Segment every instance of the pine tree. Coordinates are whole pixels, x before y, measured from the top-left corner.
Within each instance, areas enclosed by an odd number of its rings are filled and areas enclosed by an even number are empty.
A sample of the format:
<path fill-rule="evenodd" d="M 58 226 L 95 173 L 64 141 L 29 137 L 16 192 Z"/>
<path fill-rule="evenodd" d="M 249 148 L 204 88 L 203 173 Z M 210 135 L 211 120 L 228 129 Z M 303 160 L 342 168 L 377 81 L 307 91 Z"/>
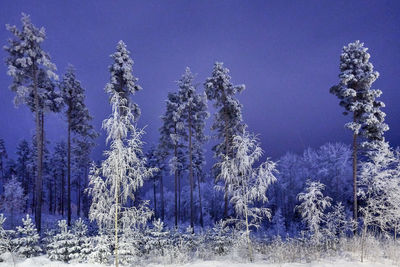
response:
<path fill-rule="evenodd" d="M 112 241 L 109 237 L 108 235 L 100 235 L 93 237 L 93 251 L 90 255 L 89 258 L 89 262 L 97 263 L 102 264 L 108 264 L 110 260 L 111 255 L 111 249 L 110 245 Z"/>
<path fill-rule="evenodd" d="M 92 252 L 92 245 L 89 238 L 87 236 L 87 227 L 83 220 L 80 217 L 79 219 L 75 221 L 73 226 L 72 229 L 72 233 L 74 236 L 75 243 L 74 241 L 75 248 L 71 249 L 75 252 L 71 255 L 71 259 L 74 259 L 79 261 L 80 262 L 86 262 L 89 256 Z"/>
<path fill-rule="evenodd" d="M 208 100 L 214 101 L 214 106 L 217 110 L 211 129 L 216 131 L 216 137 L 223 140 L 220 143 L 213 147 L 214 157 L 219 161 L 214 165 L 215 177 L 218 177 L 219 171 L 217 167 L 226 157 L 232 157 L 234 152 L 232 149 L 233 136 L 241 134 L 244 129 L 244 125 L 242 121 L 242 117 L 241 110 L 242 106 L 234 96 L 245 89 L 245 85 L 233 85 L 230 80 L 229 69 L 224 67 L 222 62 L 216 62 L 213 69 L 212 76 L 208 78 L 205 83 L 205 90 Z M 228 218 L 228 197 L 227 190 L 225 190 L 224 201 L 224 218 Z M 225 184 L 226 189 L 229 184 Z"/>
<path fill-rule="evenodd" d="M 110 101 L 112 108 L 112 112 L 111 116 L 103 121 L 103 127 L 107 132 L 107 137 L 106 142 L 110 144 L 110 149 L 104 152 L 106 158 L 101 165 L 101 175 L 106 179 L 101 183 L 102 178 L 98 176 L 100 173 L 94 169 L 91 178 L 94 187 L 92 192 L 93 200 L 91 210 L 89 215 L 91 219 L 96 219 L 99 224 L 107 223 L 110 230 L 109 219 L 103 220 L 107 216 L 114 218 L 115 249 L 114 247 L 116 267 L 119 263 L 118 254 L 119 245 L 118 240 L 120 233 L 119 224 L 124 225 L 124 218 L 136 219 L 136 216 L 144 216 L 140 212 L 141 208 L 125 206 L 130 198 L 133 202 L 135 198 L 134 194 L 143 184 L 144 180 L 152 176 L 155 169 L 146 168 L 146 160 L 143 156 L 142 149 L 143 142 L 141 140 L 144 131 L 138 128 L 134 123 L 139 113 L 139 107 L 130 101 L 130 94 L 134 93 L 141 88 L 136 83 L 137 79 L 132 74 L 132 68 L 133 62 L 123 41 L 120 41 L 117 46 L 117 50 L 111 57 L 115 60 L 110 68 L 111 77 L 110 82 L 106 86 L 106 91 L 110 96 Z M 110 209 L 101 211 L 106 211 L 106 215 L 99 212 L 99 205 L 107 205 Z M 95 200 L 102 200 L 110 203 L 96 203 Z M 106 197 L 99 197 L 98 194 L 104 194 L 109 195 Z M 98 187 L 102 190 L 97 191 L 93 190 Z"/>
<path fill-rule="evenodd" d="M 323 195 L 322 191 L 325 189 L 325 185 L 321 183 L 316 181 L 312 181 L 308 180 L 307 185 L 305 192 L 299 193 L 297 197 L 300 203 L 296 208 L 300 213 L 303 220 L 307 225 L 312 240 L 318 243 L 322 237 L 321 225 L 324 220 L 324 212 L 326 208 L 331 206 L 331 198 Z"/>
<path fill-rule="evenodd" d="M 67 219 L 69 226 L 71 223 L 71 134 L 95 137 L 93 130 L 93 126 L 89 123 L 92 119 L 85 105 L 84 100 L 85 100 L 84 89 L 81 84 L 76 78 L 75 71 L 71 64 L 64 75 L 60 84 L 61 94 L 66 107 L 65 114 L 67 121 L 68 128 L 67 129 L 68 136 L 67 143 Z M 80 202 L 77 206 L 80 207 Z"/>
<path fill-rule="evenodd" d="M 166 102 L 166 109 L 165 114 L 161 117 L 163 124 L 159 130 L 160 134 L 159 148 L 160 154 L 164 155 L 165 161 L 168 156 L 172 154 L 172 157 L 170 161 L 170 169 L 174 176 L 174 207 L 175 227 L 177 227 L 180 214 L 180 176 L 184 169 L 185 163 L 185 159 L 183 155 L 183 151 L 184 147 L 183 140 L 186 134 L 184 129 L 183 118 L 179 113 L 180 99 L 177 93 L 169 93 Z"/>
<path fill-rule="evenodd" d="M 54 64 L 50 61 L 50 57 L 41 47 L 46 36 L 44 28 L 37 29 L 31 22 L 29 16 L 22 14 L 22 31 L 15 26 L 7 25 L 7 29 L 14 35 L 14 39 L 9 39 L 8 44 L 4 48 L 8 54 L 6 62 L 8 66 L 8 73 L 13 79 L 10 89 L 16 93 L 15 104 L 24 103 L 28 105 L 35 114 L 36 132 L 36 137 L 38 146 L 37 167 L 37 174 L 35 184 L 36 196 L 35 215 L 35 222 L 39 233 L 41 229 L 42 184 L 43 144 L 43 119 L 44 113 L 43 108 L 44 102 L 41 98 L 48 87 L 46 86 L 49 79 L 57 79 L 57 75 L 53 72 L 56 68 Z"/>
<path fill-rule="evenodd" d="M 256 137 L 245 131 L 240 135 L 234 135 L 232 143 L 232 149 L 234 153 L 232 157 L 225 157 L 224 161 L 220 163 L 218 167 L 221 171 L 218 178 L 224 180 L 228 186 L 227 190 L 230 196 L 230 200 L 234 207 L 238 220 L 238 226 L 245 228 L 245 236 L 248 244 L 249 256 L 250 260 L 253 260 L 253 255 L 250 238 L 250 227 L 259 227 L 259 222 L 264 217 L 271 218 L 270 210 L 265 207 L 257 207 L 255 202 L 260 202 L 264 203 L 268 201 L 266 193 L 270 185 L 276 181 L 276 163 L 268 159 L 257 167 L 254 166 L 263 154 L 263 152 Z M 223 190 L 223 187 L 216 187 Z"/>
<path fill-rule="evenodd" d="M 28 213 L 25 218 L 26 219 L 22 219 L 23 227 L 17 225 L 17 237 L 13 241 L 14 245 L 16 246 L 16 250 L 18 254 L 22 256 L 27 258 L 38 255 L 42 250 L 39 245 L 40 238 L 36 228 L 35 227 Z"/>
<path fill-rule="evenodd" d="M 186 132 L 185 138 L 187 142 L 189 169 L 190 201 L 190 225 L 194 230 L 194 203 L 193 199 L 194 179 L 194 169 L 193 158 L 195 142 L 199 145 L 205 142 L 206 138 L 204 134 L 205 119 L 207 119 L 209 115 L 207 111 L 206 96 L 197 93 L 194 84 L 193 86 L 194 77 L 189 68 L 187 67 L 181 78 L 178 82 L 179 90 L 178 95 L 180 99 L 180 105 L 178 108 L 180 116 L 182 117 Z"/>
<path fill-rule="evenodd" d="M 47 252 L 50 259 L 58 261 L 68 262 L 73 258 L 72 256 L 78 253 L 77 248 L 76 240 L 71 232 L 68 228 L 68 226 L 65 220 L 58 221 L 59 233 L 55 235 L 51 242 L 47 245 Z"/>
<path fill-rule="evenodd" d="M 340 58 L 340 68 L 339 81 L 338 85 L 331 87 L 330 92 L 338 97 L 340 101 L 340 106 L 344 107 L 344 115 L 351 113 L 353 116 L 353 121 L 346 124 L 346 127 L 353 132 L 353 217 L 356 222 L 358 217 L 357 190 L 357 163 L 358 137 L 363 138 L 367 143 L 376 140 L 380 141 L 384 139 L 384 132 L 389 129 L 388 125 L 384 123 L 385 113 L 380 110 L 385 106 L 383 102 L 376 100 L 382 94 L 382 90 L 371 89 L 373 83 L 379 77 L 379 73 L 374 70 L 373 64 L 369 62 L 370 56 L 364 44 L 359 41 L 355 41 L 354 43 L 350 43 L 343 48 Z"/>

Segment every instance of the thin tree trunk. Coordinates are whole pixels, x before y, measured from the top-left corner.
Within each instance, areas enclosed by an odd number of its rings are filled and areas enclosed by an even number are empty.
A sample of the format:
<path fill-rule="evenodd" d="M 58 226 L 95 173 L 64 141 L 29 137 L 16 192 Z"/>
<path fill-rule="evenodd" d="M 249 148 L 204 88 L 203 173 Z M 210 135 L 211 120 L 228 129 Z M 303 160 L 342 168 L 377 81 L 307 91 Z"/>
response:
<path fill-rule="evenodd" d="M 33 65 L 33 85 L 35 108 L 36 133 L 37 151 L 37 176 L 35 182 L 35 192 L 36 190 L 35 197 L 35 223 L 39 234 L 41 230 L 41 215 L 42 209 L 41 211 L 42 197 L 42 174 L 43 152 L 43 146 L 41 137 L 41 133 L 40 112 L 39 100 L 38 89 L 37 72 L 36 65 Z"/>
<path fill-rule="evenodd" d="M 200 177 L 201 176 L 197 175 L 198 185 L 199 202 L 200 214 L 200 224 L 203 229 L 204 227 L 203 215 L 202 208 L 202 201 L 201 194 L 200 181 Z"/>
<path fill-rule="evenodd" d="M 160 176 L 160 189 L 161 205 L 161 220 L 164 221 L 165 210 L 164 199 L 163 181 L 162 173 Z"/>
<path fill-rule="evenodd" d="M 53 213 L 56 214 L 57 210 L 57 197 L 58 199 L 57 190 L 57 177 L 58 176 L 54 175 L 54 190 L 53 188 L 54 192 L 54 208 Z"/>
<path fill-rule="evenodd" d="M 190 188 L 190 226 L 192 227 L 192 231 L 194 231 L 194 217 L 193 198 L 193 171 L 192 152 L 192 130 L 191 113 L 189 109 L 188 123 L 189 131 L 189 168 Z"/>
<path fill-rule="evenodd" d="M 64 216 L 65 206 L 65 179 L 64 166 L 62 169 L 62 175 L 61 179 L 62 177 L 61 184 L 61 211 L 62 217 Z"/>
<path fill-rule="evenodd" d="M 89 208 L 89 202 L 88 195 L 85 193 L 83 196 L 83 203 L 84 215 L 87 219 L 88 218 Z M 88 186 L 88 169 L 86 164 L 85 168 L 84 177 L 84 188 L 86 189 Z"/>
<path fill-rule="evenodd" d="M 225 123 L 224 127 L 225 135 L 224 133 L 225 149 L 226 157 L 229 157 L 229 137 L 228 126 L 229 120 L 227 112 L 225 106 L 224 108 L 224 123 Z M 228 185 L 225 180 L 224 204 L 224 219 L 227 219 L 228 217 L 228 207 L 229 203 L 228 198 Z M 223 95 L 224 103 L 226 102 L 226 98 L 225 93 L 223 90 Z"/>
<path fill-rule="evenodd" d="M 178 223 L 178 171 L 176 168 L 174 173 L 175 185 L 175 226 L 177 229 Z M 174 155 L 177 160 L 177 144 L 175 144 L 174 147 Z M 176 134 L 176 130 L 175 128 L 175 132 Z"/>
<path fill-rule="evenodd" d="M 80 217 L 81 209 L 81 177 L 79 176 L 76 178 L 78 179 L 77 184 L 77 217 Z"/>
<path fill-rule="evenodd" d="M 118 212 L 119 194 L 119 182 L 116 183 L 115 192 L 115 204 L 116 202 L 115 211 L 115 226 L 114 224 L 115 230 L 115 266 L 118 267 L 119 262 L 118 261 Z"/>
<path fill-rule="evenodd" d="M 178 218 L 180 222 L 182 221 L 181 214 L 181 174 L 179 171 L 178 180 Z"/>
<path fill-rule="evenodd" d="M 67 156 L 67 218 L 68 226 L 72 225 L 71 224 L 71 124 L 70 111 L 68 111 L 68 129 Z"/>
<path fill-rule="evenodd" d="M 153 189 L 154 205 L 154 217 L 157 218 L 157 206 L 156 191 L 156 181 L 157 177 L 155 175 L 153 178 Z"/>
<path fill-rule="evenodd" d="M 357 212 L 358 208 L 357 199 L 357 134 L 354 134 L 353 137 L 353 218 L 357 226 L 355 230 L 356 233 L 358 226 L 358 216 Z"/>

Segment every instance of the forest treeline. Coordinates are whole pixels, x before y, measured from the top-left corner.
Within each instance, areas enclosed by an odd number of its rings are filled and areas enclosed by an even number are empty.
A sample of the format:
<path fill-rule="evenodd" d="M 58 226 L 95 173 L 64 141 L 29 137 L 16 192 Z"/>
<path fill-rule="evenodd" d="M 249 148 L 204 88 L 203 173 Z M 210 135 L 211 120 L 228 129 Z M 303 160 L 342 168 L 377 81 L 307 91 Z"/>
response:
<path fill-rule="evenodd" d="M 351 117 L 346 125 L 353 137 L 353 144 L 329 143 L 315 149 L 309 148 L 301 154 L 287 153 L 276 162 L 268 158 L 260 160 L 265 154 L 257 137 L 247 126 L 242 116 L 243 107 L 237 97 L 246 87 L 233 83 L 227 67 L 221 62 L 215 62 L 208 78 L 199 87 L 190 68 L 186 68 L 177 83 L 177 90 L 167 95 L 158 142 L 147 151 L 143 150 L 143 129 L 137 125 L 142 111 L 134 99 L 135 93 L 146 93 L 133 73 L 133 61 L 126 44 L 122 41 L 118 42 L 109 67 L 110 80 L 104 87 L 111 106 L 111 115 L 103 121 L 102 128 L 106 133 L 107 149 L 101 162 L 93 162 L 89 157 L 99 135 L 92 125 L 92 117 L 85 103 L 85 90 L 71 64 L 60 78 L 56 73 L 56 66 L 42 46 L 46 38 L 44 28 L 34 27 L 28 15 L 22 14 L 22 28 L 6 25 L 12 36 L 6 45 L 8 74 L 12 79 L 10 88 L 15 94 L 14 104 L 27 106 L 34 115 L 35 133 L 31 140 L 22 140 L 16 147 L 16 159 L 6 153 L 4 139 L 0 139 L 1 209 L 8 216 L 10 228 L 17 224 L 13 218 L 27 213 L 33 215 L 35 226 L 27 215 L 17 235 L 34 237 L 29 245 L 34 251 L 23 255 L 30 256 L 41 252 L 37 231 L 43 235 L 45 228 L 41 222 L 51 218 L 61 219 L 58 223 L 58 235 L 47 235 L 45 243 L 50 258 L 66 260 L 58 254 L 60 246 L 69 246 L 63 241 L 78 237 L 79 251 L 89 250 L 86 225 L 81 219 L 72 221 L 81 217 L 90 221 L 97 246 L 97 256 L 112 257 L 116 264 L 127 261 L 127 255 L 138 253 L 138 233 L 152 221 L 154 225 L 149 235 L 157 239 L 189 227 L 179 238 L 200 238 L 206 229 L 214 229 L 215 244 L 221 254 L 231 241 L 222 237 L 233 228 L 240 232 L 249 259 L 253 259 L 256 248 L 253 238 L 280 236 L 287 239 L 301 236 L 319 245 L 323 240 L 332 241 L 341 236 L 361 236 L 361 242 L 365 241 L 368 232 L 390 235 L 396 239 L 400 221 L 400 150 L 392 148 L 383 135 L 389 128 L 385 122 L 384 103 L 378 100 L 382 92 L 372 87 L 379 75 L 370 61 L 370 55 L 363 43 L 356 41 L 344 46 L 340 55 L 339 82 L 326 90 L 337 97 L 344 114 Z M 61 112 L 67 125 L 67 140 L 60 140 L 53 145 L 46 139 L 46 115 L 51 112 Z M 205 144 L 211 139 L 215 141 L 213 163 L 211 170 L 205 168 Z M 208 104 L 214 105 L 210 137 L 205 134 L 206 121 L 210 116 Z M 20 240 L 7 247 L 17 250 L 28 245 Z M 3 228 L 0 238 L 12 240 Z M 164 223 L 172 230 L 167 234 L 164 229 Z M 149 183 L 148 191 L 143 190 L 144 183 Z M 4 217 L 0 217 L 0 226 L 5 222 Z M 114 239 L 111 246 L 106 240 Z"/>

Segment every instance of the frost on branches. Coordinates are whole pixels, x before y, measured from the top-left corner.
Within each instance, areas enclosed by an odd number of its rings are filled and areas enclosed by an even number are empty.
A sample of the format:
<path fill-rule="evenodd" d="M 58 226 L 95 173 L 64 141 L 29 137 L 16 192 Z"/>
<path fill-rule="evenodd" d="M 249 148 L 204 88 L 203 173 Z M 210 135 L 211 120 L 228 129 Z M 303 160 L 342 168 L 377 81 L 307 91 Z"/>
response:
<path fill-rule="evenodd" d="M 324 212 L 326 208 L 331 206 L 331 198 L 323 195 L 322 191 L 325 189 L 325 185 L 319 182 L 315 181 L 308 181 L 307 186 L 305 192 L 298 194 L 297 199 L 301 202 L 296 208 L 300 213 L 303 220 L 307 225 L 312 240 L 316 242 L 320 242 L 323 236 L 321 229 L 321 225 L 324 220 Z"/>
<path fill-rule="evenodd" d="M 135 199 L 134 193 L 143 186 L 144 180 L 151 177 L 156 169 L 147 167 L 142 151 L 143 143 L 141 139 L 144 131 L 136 126 L 135 121 L 139 113 L 136 103 L 132 104 L 129 98 L 131 94 L 140 89 L 131 73 L 133 61 L 129 58 L 129 54 L 124 43 L 120 41 L 117 46 L 117 52 L 112 55 L 114 62 L 110 68 L 111 78 L 106 87 L 106 91 L 110 96 L 110 101 L 112 108 L 112 115 L 103 121 L 102 127 L 107 133 L 106 141 L 110 147 L 104 154 L 106 158 L 101 164 L 100 168 L 92 166 L 90 177 L 91 193 L 93 200 L 89 214 L 90 220 L 96 220 L 100 228 L 110 235 L 113 228 L 115 236 L 115 261 L 118 266 L 118 238 L 120 234 L 130 231 L 135 225 L 147 220 L 152 214 L 145 203 L 138 207 L 129 205 L 128 200 L 133 203 Z"/>
<path fill-rule="evenodd" d="M 22 218 L 23 226 L 17 226 L 17 233 L 16 231 L 17 237 L 13 241 L 14 246 L 16 246 L 16 252 L 20 255 L 27 258 L 38 255 L 42 250 L 39 245 L 39 240 L 40 238 L 36 228 L 35 228 L 29 215 L 27 214 L 25 219 Z"/>
<path fill-rule="evenodd" d="M 234 136 L 232 144 L 233 158 L 226 157 L 224 161 L 219 166 L 221 170 L 220 174 L 218 178 L 224 180 L 227 185 L 227 190 L 236 213 L 237 221 L 238 226 L 244 227 L 249 249 L 249 257 L 252 261 L 252 251 L 250 241 L 250 227 L 258 227 L 260 220 L 264 217 L 271 218 L 270 211 L 268 208 L 255 206 L 256 202 L 260 202 L 264 203 L 268 201 L 266 194 L 269 185 L 276 181 L 275 175 L 277 172 L 276 167 L 276 163 L 268 159 L 258 167 L 253 166 L 262 156 L 263 152 L 256 137 L 248 132 L 244 131 L 242 135 L 238 135 Z M 220 190 L 223 188 L 216 186 Z"/>

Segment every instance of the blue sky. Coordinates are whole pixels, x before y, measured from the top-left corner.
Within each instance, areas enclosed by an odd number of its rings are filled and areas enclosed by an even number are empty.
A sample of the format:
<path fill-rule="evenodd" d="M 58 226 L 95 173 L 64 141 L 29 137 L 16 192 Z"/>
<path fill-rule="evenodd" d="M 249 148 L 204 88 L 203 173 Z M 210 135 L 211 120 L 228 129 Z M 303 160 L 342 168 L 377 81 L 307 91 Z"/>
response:
<path fill-rule="evenodd" d="M 134 61 L 134 75 L 139 78 L 139 83 L 144 89 L 132 98 L 143 110 L 138 126 L 146 127 L 145 141 L 149 144 L 158 140 L 158 129 L 161 125 L 160 115 L 164 112 L 167 93 L 178 89 L 175 83 L 188 65 L 196 73 L 199 90 L 203 91 L 203 82 L 211 73 L 214 61 L 222 61 L 230 69 L 233 83 L 246 85 L 246 89 L 239 97 L 243 107 L 244 120 L 249 126 L 249 130 L 258 134 L 266 153 L 276 159 L 287 151 L 300 152 L 307 147 L 317 147 L 327 142 L 351 142 L 351 133 L 343 127 L 350 118 L 343 116 L 336 97 L 329 93 L 329 88 L 338 82 L 339 58 L 343 46 L 355 40 L 361 40 L 369 49 L 371 60 L 381 77 L 374 83 L 374 87 L 383 91 L 382 101 L 386 103 L 387 122 L 391 128 L 385 135 L 394 147 L 400 145 L 400 89 L 400 1 L 201 1 L 107 1 L 1 0 L 0 5 L 0 41 L 4 46 L 10 35 L 5 28 L 6 23 L 20 25 L 21 11 L 30 14 L 34 25 L 46 27 L 47 37 L 43 47 L 50 53 L 61 77 L 69 62 L 76 67 L 78 77 L 87 91 L 87 105 L 94 118 L 95 128 L 100 131 L 101 121 L 109 115 L 110 109 L 104 87 L 109 78 L 108 66 L 111 62 L 109 55 L 114 52 L 117 42 L 122 39 L 126 43 Z M 0 67 L 0 137 L 4 138 L 9 152 L 14 153 L 16 145 L 23 138 L 30 139 L 34 131 L 34 118 L 27 108 L 22 106 L 15 110 L 13 103 L 13 94 L 8 88 L 11 80 L 6 74 L 6 67 L 4 62 Z M 66 125 L 62 114 L 47 116 L 45 123 L 48 138 L 53 142 L 66 138 Z M 104 131 L 98 141 L 93 157 L 99 159 L 104 148 Z M 6 55 L 1 49 L 0 56 L 3 62 Z"/>

